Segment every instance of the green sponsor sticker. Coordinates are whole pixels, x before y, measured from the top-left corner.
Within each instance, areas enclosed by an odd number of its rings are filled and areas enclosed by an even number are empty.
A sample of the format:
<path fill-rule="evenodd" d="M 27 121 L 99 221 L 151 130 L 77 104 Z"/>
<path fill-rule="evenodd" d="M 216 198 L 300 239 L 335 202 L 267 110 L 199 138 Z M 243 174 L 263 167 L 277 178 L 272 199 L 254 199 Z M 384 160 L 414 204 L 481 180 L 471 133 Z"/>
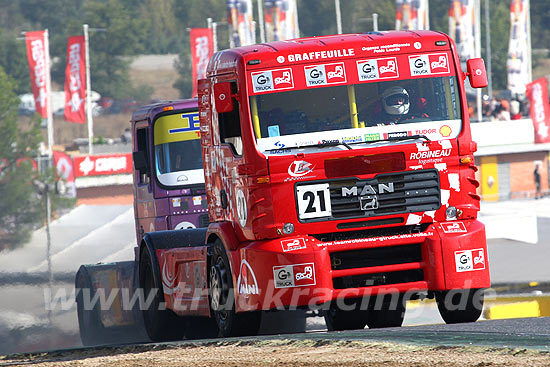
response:
<path fill-rule="evenodd" d="M 378 133 L 373 133 L 371 134 L 366 134 L 364 135 L 365 139 L 365 141 L 373 141 L 380 140 L 380 134 Z"/>

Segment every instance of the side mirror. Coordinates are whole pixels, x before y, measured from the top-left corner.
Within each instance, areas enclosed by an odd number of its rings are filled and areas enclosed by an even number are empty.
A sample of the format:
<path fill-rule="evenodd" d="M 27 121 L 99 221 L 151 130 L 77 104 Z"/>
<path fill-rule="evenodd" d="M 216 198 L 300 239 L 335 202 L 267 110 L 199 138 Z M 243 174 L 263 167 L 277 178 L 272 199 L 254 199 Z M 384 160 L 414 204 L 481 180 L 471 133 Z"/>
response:
<path fill-rule="evenodd" d="M 470 85 L 474 88 L 482 88 L 487 87 L 488 83 L 487 74 L 484 63 L 483 59 L 479 58 L 474 58 L 467 61 L 467 69 Z"/>
<path fill-rule="evenodd" d="M 140 171 L 141 174 L 148 174 L 147 170 L 148 168 L 147 159 L 144 151 L 135 151 L 137 152 L 133 152 L 132 156 L 133 158 L 134 170 L 136 171 Z"/>
<path fill-rule="evenodd" d="M 215 105 L 217 112 L 220 113 L 231 112 L 233 109 L 232 93 L 231 86 L 231 82 L 219 82 L 214 85 L 214 89 Z"/>

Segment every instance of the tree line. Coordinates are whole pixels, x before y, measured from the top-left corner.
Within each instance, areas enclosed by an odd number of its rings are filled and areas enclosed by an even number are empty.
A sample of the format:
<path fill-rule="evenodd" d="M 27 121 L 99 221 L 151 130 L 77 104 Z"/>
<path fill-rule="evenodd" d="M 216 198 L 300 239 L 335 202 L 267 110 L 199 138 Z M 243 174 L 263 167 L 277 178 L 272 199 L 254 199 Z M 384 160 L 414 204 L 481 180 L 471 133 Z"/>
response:
<path fill-rule="evenodd" d="M 50 54 L 55 62 L 52 69 L 52 79 L 59 84 L 63 85 L 67 36 L 82 34 L 82 24 L 87 23 L 90 27 L 90 47 L 92 78 L 92 85 L 100 94 L 116 98 L 133 98 L 145 101 L 153 90 L 147 86 L 137 86 L 130 83 L 128 71 L 132 56 L 143 54 L 179 54 L 178 69 L 181 77 L 174 83 L 183 97 L 188 97 L 191 90 L 190 56 L 188 28 L 206 26 L 206 19 L 210 17 L 219 24 L 218 42 L 220 48 L 228 48 L 226 0 L 0 0 L 0 64 L 15 83 L 16 92 L 20 94 L 30 91 L 29 81 L 24 42 L 19 40 L 22 31 L 48 29 L 50 36 Z M 341 5 L 343 32 L 349 33 L 372 31 L 372 13 L 379 13 L 379 30 L 393 30 L 395 23 L 395 0 L 368 1 L 362 0 L 342 0 Z M 506 88 L 506 60 L 510 24 L 509 15 L 509 1 L 489 0 L 494 89 Z M 297 0 L 301 36 L 316 36 L 336 33 L 334 0 Z M 547 48 L 550 40 L 550 31 L 543 26 L 550 17 L 545 0 L 531 0 L 531 7 L 533 48 Z M 430 0 L 430 21 L 431 29 L 448 32 L 448 0 Z M 482 56 L 485 56 L 485 20 L 482 15 Z M 255 19 L 257 16 L 257 1 L 253 0 Z M 485 1 L 481 1 L 483 16 Z"/>

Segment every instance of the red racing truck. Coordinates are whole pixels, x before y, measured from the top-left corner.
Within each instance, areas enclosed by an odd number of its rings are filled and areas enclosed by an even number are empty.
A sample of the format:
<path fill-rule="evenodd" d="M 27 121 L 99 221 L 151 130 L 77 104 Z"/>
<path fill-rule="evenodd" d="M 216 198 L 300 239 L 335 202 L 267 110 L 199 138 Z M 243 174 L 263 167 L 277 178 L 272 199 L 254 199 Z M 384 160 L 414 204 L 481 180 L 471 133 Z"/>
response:
<path fill-rule="evenodd" d="M 316 37 L 248 46 L 217 52 L 210 61 L 205 79 L 199 81 L 199 117 L 209 222 L 208 229 L 171 230 L 145 233 L 137 251 L 139 287 L 155 298 L 143 308 L 144 325 L 151 340 L 161 340 L 211 330 L 222 337 L 257 333 L 263 310 L 322 309 L 329 330 L 401 326 L 407 300 L 422 297 L 435 298 L 444 321 L 451 323 L 476 321 L 483 307 L 483 289 L 490 286 L 484 225 L 477 220 L 480 201 L 473 154 L 477 148 L 471 137 L 464 82 L 467 77 L 474 88 L 487 86 L 486 72 L 482 59 L 467 60 L 467 72 L 462 72 L 455 45 L 446 34 L 429 31 L 401 31 Z"/>

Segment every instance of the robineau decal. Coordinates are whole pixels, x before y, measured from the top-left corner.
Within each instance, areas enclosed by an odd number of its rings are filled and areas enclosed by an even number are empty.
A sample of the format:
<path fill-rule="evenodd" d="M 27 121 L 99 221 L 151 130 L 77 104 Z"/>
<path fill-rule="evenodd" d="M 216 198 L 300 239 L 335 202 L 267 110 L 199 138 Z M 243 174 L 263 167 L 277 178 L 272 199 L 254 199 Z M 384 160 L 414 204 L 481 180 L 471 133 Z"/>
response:
<path fill-rule="evenodd" d="M 239 275 L 237 283 L 237 287 L 240 294 L 244 294 L 248 295 L 252 294 L 257 295 L 259 294 L 259 290 L 256 278 L 254 272 L 251 267 L 247 261 L 243 259 L 241 262 Z"/>

